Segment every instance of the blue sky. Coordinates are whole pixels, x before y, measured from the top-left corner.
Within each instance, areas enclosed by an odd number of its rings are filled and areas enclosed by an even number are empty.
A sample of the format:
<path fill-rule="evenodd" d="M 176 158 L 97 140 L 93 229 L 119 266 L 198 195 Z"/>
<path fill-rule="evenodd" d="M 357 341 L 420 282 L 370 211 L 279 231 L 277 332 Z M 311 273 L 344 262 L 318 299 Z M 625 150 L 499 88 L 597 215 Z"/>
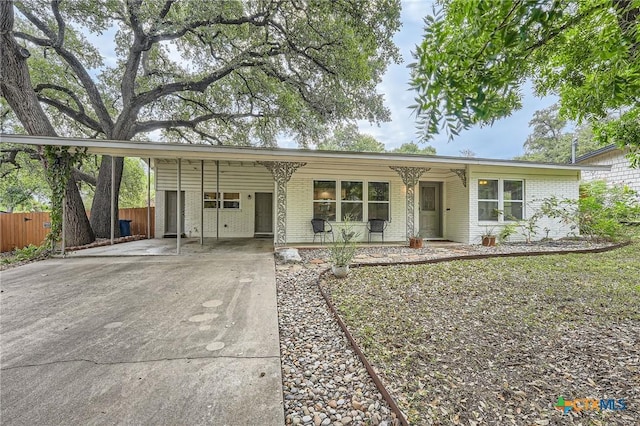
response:
<path fill-rule="evenodd" d="M 408 106 L 414 103 L 414 93 L 409 88 L 409 71 L 406 65 L 413 61 L 411 53 L 423 37 L 423 18 L 432 12 L 432 0 L 402 0 L 402 28 L 394 38 L 396 44 L 400 49 L 404 63 L 390 66 L 379 87 L 381 93 L 384 93 L 386 106 L 391 110 L 391 122 L 371 126 L 367 121 L 359 123 L 360 131 L 371 135 L 386 145 L 387 149 L 392 149 L 406 142 L 417 142 L 419 138 L 416 132 L 415 118 Z M 528 125 L 535 111 L 552 105 L 555 101 L 555 97 L 537 98 L 526 87 L 523 102 L 523 108 L 510 116 L 494 123 L 492 127 L 474 128 L 463 132 L 450 143 L 446 134 L 437 135 L 430 143 L 437 151 L 439 155 L 459 156 L 461 150 L 468 149 L 476 153 L 476 157 L 508 159 L 523 153 L 523 144 L 530 132 Z"/>

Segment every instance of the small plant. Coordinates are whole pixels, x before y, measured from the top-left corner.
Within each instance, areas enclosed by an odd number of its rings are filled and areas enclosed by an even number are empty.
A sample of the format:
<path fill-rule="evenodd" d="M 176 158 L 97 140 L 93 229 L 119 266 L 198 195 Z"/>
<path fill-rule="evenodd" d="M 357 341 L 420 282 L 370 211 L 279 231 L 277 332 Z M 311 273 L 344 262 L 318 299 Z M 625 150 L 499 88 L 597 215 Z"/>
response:
<path fill-rule="evenodd" d="M 359 234 L 353 230 L 353 224 L 349 218 L 345 218 L 337 240 L 330 245 L 329 250 L 329 259 L 333 266 L 335 275 L 338 276 L 335 268 L 344 268 L 340 275 L 345 277 L 348 272 L 348 267 L 356 253 L 356 245 L 354 240 L 358 237 Z"/>
<path fill-rule="evenodd" d="M 505 225 L 504 225 L 501 230 L 498 236 L 499 242 L 503 243 L 507 242 L 510 237 L 516 232 L 516 225 L 513 223 L 509 223 Z"/>
<path fill-rule="evenodd" d="M 481 236 L 482 240 L 482 245 L 485 246 L 495 246 L 496 238 L 495 232 L 495 228 L 492 226 L 485 226 L 485 230 Z"/>

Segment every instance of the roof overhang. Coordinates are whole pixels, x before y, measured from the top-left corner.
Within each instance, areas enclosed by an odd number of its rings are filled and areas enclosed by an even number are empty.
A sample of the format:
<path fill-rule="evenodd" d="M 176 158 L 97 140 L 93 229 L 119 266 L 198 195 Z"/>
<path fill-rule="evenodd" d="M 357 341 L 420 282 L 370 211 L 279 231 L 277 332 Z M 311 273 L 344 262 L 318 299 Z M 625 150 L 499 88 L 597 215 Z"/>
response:
<path fill-rule="evenodd" d="M 38 145 L 67 146 L 74 149 L 86 149 L 87 153 L 123 157 L 188 159 L 195 160 L 308 162 L 333 164 L 376 163 L 382 162 L 386 165 L 395 165 L 425 167 L 442 167 L 461 168 L 469 165 L 521 167 L 540 169 L 575 170 L 591 171 L 610 170 L 610 166 L 542 163 L 511 160 L 391 153 L 352 152 L 278 148 L 265 148 L 153 142 L 51 137 L 7 134 L 0 134 L 0 141 L 7 143 Z"/>

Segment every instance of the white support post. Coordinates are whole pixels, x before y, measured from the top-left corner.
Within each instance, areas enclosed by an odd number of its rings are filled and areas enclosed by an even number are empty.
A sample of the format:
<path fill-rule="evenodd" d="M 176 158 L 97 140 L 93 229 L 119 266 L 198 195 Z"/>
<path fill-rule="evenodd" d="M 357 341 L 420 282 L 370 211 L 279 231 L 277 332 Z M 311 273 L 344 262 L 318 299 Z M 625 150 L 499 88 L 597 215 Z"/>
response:
<path fill-rule="evenodd" d="M 204 160 L 201 160 L 201 171 L 200 192 L 201 196 L 200 197 L 200 202 L 201 206 L 200 211 L 200 245 L 203 245 L 203 239 L 204 229 L 203 231 L 204 223 Z"/>
<path fill-rule="evenodd" d="M 177 161 L 177 221 L 176 227 L 177 231 L 176 242 L 177 240 L 176 249 L 176 254 L 180 254 L 181 245 L 182 223 L 182 216 L 181 211 L 182 211 L 181 188 L 181 158 L 178 158 Z"/>
<path fill-rule="evenodd" d="M 111 193 L 110 218 L 111 225 L 110 230 L 110 244 L 113 245 L 115 236 L 115 225 L 114 221 L 115 213 L 115 160 L 114 156 L 111 156 Z"/>
<path fill-rule="evenodd" d="M 147 239 L 151 239 L 151 215 L 150 211 L 151 201 L 151 158 L 148 158 L 147 182 Z"/>
<path fill-rule="evenodd" d="M 65 256 L 66 248 L 66 224 L 65 226 L 66 218 L 66 195 L 63 195 L 62 202 L 62 228 L 61 249 L 61 253 L 63 257 Z M 65 191 L 66 193 L 66 188 Z"/>

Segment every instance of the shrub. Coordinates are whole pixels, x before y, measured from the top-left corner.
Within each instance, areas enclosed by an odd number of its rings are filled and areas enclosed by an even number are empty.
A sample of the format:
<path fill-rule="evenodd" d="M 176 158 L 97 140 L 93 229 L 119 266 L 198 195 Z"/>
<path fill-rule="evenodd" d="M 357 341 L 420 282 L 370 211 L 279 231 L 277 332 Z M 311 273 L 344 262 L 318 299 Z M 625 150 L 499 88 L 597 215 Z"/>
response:
<path fill-rule="evenodd" d="M 629 238 L 629 232 L 624 223 L 640 221 L 640 206 L 636 192 L 626 186 L 618 187 L 608 187 L 604 181 L 596 181 L 590 183 L 582 184 L 580 188 L 580 196 L 579 200 L 561 199 L 553 197 L 542 200 L 541 213 L 549 217 L 558 219 L 570 225 L 572 229 L 593 240 L 604 240 L 613 241 Z"/>

